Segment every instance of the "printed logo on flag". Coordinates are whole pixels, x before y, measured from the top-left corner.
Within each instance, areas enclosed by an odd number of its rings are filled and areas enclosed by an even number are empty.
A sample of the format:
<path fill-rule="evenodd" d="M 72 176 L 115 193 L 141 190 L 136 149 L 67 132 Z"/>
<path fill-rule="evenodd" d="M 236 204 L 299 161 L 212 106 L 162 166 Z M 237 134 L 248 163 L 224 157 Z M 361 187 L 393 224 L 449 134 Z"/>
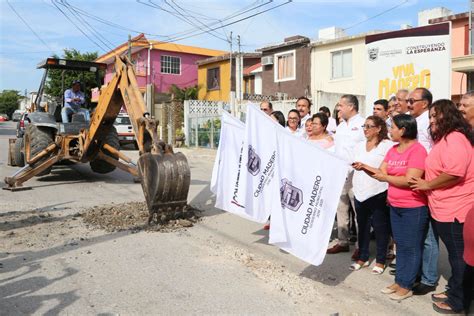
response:
<path fill-rule="evenodd" d="M 292 183 L 287 179 L 281 180 L 282 185 L 280 188 L 280 194 L 282 207 L 297 212 L 303 203 L 303 191 L 298 188 L 292 185 Z"/>
<path fill-rule="evenodd" d="M 249 145 L 248 152 L 248 160 L 247 167 L 249 172 L 254 176 L 255 176 L 259 173 L 260 169 L 261 161 L 260 157 L 258 156 L 252 146 Z"/>

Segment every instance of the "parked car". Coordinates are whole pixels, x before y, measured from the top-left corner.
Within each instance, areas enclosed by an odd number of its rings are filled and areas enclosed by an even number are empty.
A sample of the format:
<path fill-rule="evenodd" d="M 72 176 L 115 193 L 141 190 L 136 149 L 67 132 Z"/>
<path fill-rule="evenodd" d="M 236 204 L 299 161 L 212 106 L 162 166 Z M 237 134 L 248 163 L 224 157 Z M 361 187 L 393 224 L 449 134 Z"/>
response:
<path fill-rule="evenodd" d="M 19 121 L 17 122 L 16 133 L 17 138 L 22 138 L 24 134 L 26 127 L 27 126 L 29 122 L 28 117 L 28 113 L 26 112 L 24 113 L 23 113 Z"/>
<path fill-rule="evenodd" d="M 131 123 L 129 115 L 125 113 L 119 113 L 114 123 L 114 125 L 117 131 L 119 138 L 120 145 L 133 144 L 134 144 L 135 148 L 138 148 L 135 135 Z"/>
<path fill-rule="evenodd" d="M 4 121 L 8 121 L 9 120 L 9 116 L 8 115 L 4 113 L 0 113 L 0 117 L 3 118 L 0 120 Z"/>
<path fill-rule="evenodd" d="M 12 115 L 12 121 L 17 122 L 21 119 L 22 115 L 25 112 L 20 110 L 15 110 L 13 114 Z"/>

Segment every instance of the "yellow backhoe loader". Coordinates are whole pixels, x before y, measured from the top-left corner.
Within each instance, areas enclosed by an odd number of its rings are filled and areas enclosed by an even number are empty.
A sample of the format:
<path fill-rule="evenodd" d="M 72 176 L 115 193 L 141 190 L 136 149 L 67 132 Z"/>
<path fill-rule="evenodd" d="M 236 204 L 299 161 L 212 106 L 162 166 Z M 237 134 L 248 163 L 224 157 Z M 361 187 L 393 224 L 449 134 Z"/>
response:
<path fill-rule="evenodd" d="M 150 213 L 149 222 L 162 213 L 182 211 L 186 205 L 190 182 L 190 170 L 186 157 L 181 153 L 174 153 L 172 147 L 158 139 L 157 129 L 158 123 L 147 111 L 134 74 L 133 66 L 127 58 L 117 56 L 115 62 L 115 74 L 105 87 L 101 89 L 97 106 L 91 115 L 90 122 L 86 121 L 82 115 L 73 117 L 71 123 L 61 123 L 58 108 L 50 107 L 49 111 L 39 106 L 39 102 L 32 107 L 35 111 L 28 115 L 29 122 L 22 140 L 22 150 L 25 165 L 11 176 L 5 178 L 5 189 L 13 191 L 24 189 L 23 183 L 34 176 L 48 174 L 54 164 L 63 161 L 89 163 L 93 171 L 100 173 L 107 173 L 119 168 L 139 178 Z M 137 164 L 119 151 L 118 136 L 113 124 L 124 104 L 130 117 L 136 137 L 140 155 Z M 89 71 L 96 71 L 104 64 L 49 58 L 39 68 L 46 69 L 40 89 L 41 94 L 47 75 L 48 69 L 81 69 L 89 67 Z M 9 156 L 14 157 L 15 140 L 10 140 Z M 15 164 L 14 159 L 8 159 L 11 165 Z"/>

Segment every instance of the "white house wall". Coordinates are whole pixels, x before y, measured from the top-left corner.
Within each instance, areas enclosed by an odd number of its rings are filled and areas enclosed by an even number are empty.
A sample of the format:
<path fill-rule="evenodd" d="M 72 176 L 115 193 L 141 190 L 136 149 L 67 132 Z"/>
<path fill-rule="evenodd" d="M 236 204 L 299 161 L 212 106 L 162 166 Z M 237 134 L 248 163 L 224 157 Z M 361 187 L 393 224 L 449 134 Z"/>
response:
<path fill-rule="evenodd" d="M 353 94 L 358 96 L 360 107 L 360 112 L 364 113 L 365 98 L 366 90 L 366 59 L 365 38 L 361 37 L 344 41 L 332 42 L 328 42 L 311 47 L 311 93 L 316 107 L 326 106 L 333 110 L 340 97 L 344 94 Z M 352 48 L 352 76 L 348 78 L 332 79 L 332 71 L 331 52 L 344 50 Z"/>
<path fill-rule="evenodd" d="M 255 89 L 254 94 L 262 95 L 262 78 L 261 73 L 256 73 L 254 79 L 255 77 L 254 86 L 255 84 L 254 89 Z"/>

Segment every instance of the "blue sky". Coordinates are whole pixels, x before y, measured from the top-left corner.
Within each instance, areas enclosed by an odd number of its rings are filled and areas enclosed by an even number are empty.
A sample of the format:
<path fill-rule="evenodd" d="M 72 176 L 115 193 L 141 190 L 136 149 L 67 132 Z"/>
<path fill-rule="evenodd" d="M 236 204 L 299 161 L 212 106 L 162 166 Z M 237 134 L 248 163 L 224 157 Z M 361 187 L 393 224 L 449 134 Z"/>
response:
<path fill-rule="evenodd" d="M 63 48 L 75 48 L 82 52 L 97 51 L 101 54 L 110 48 L 126 42 L 128 35 L 138 35 L 126 29 L 160 35 L 169 36 L 173 39 L 185 37 L 175 34 L 197 28 L 169 13 L 177 14 L 175 10 L 183 14 L 194 23 L 212 24 L 218 28 L 220 21 L 240 10 L 249 10 L 248 12 L 223 22 L 225 24 L 287 2 L 282 0 L 275 0 L 269 4 L 263 0 L 254 1 L 215 0 L 201 1 L 179 0 L 97 0 L 9 0 L 10 4 L 38 35 L 41 40 L 30 30 L 14 12 L 5 0 L 0 0 L 0 90 L 9 89 L 36 91 L 40 82 L 42 71 L 36 69 L 36 63 L 54 53 L 61 55 Z M 333 26 L 348 28 L 345 32 L 351 35 L 375 29 L 388 30 L 398 30 L 401 24 L 417 25 L 417 11 L 442 6 L 446 7 L 456 13 L 466 12 L 468 8 L 468 0 L 452 0 L 448 1 L 428 0 L 315 0 L 301 1 L 295 0 L 290 3 L 235 24 L 216 30 L 213 36 L 206 33 L 179 40 L 178 43 L 224 50 L 229 50 L 229 43 L 225 40 L 232 30 L 235 38 L 239 33 L 245 52 L 270 44 L 280 42 L 286 37 L 298 34 L 316 39 L 318 29 Z M 83 20 L 102 36 L 101 40 L 91 34 L 91 30 L 82 24 Z M 94 20 L 92 15 L 116 24 L 116 28 Z M 83 11 L 85 15 L 80 15 L 74 10 L 61 5 L 61 1 Z M 170 37 L 147 36 L 151 39 L 165 40 Z M 377 17 L 371 18 L 396 6 L 396 8 Z M 64 16 L 57 7 L 67 13 L 69 20 Z M 87 34 L 91 39 L 87 38 L 80 30 Z M 198 32 L 188 33 L 193 36 Z M 188 11 L 183 13 L 182 8 Z"/>

